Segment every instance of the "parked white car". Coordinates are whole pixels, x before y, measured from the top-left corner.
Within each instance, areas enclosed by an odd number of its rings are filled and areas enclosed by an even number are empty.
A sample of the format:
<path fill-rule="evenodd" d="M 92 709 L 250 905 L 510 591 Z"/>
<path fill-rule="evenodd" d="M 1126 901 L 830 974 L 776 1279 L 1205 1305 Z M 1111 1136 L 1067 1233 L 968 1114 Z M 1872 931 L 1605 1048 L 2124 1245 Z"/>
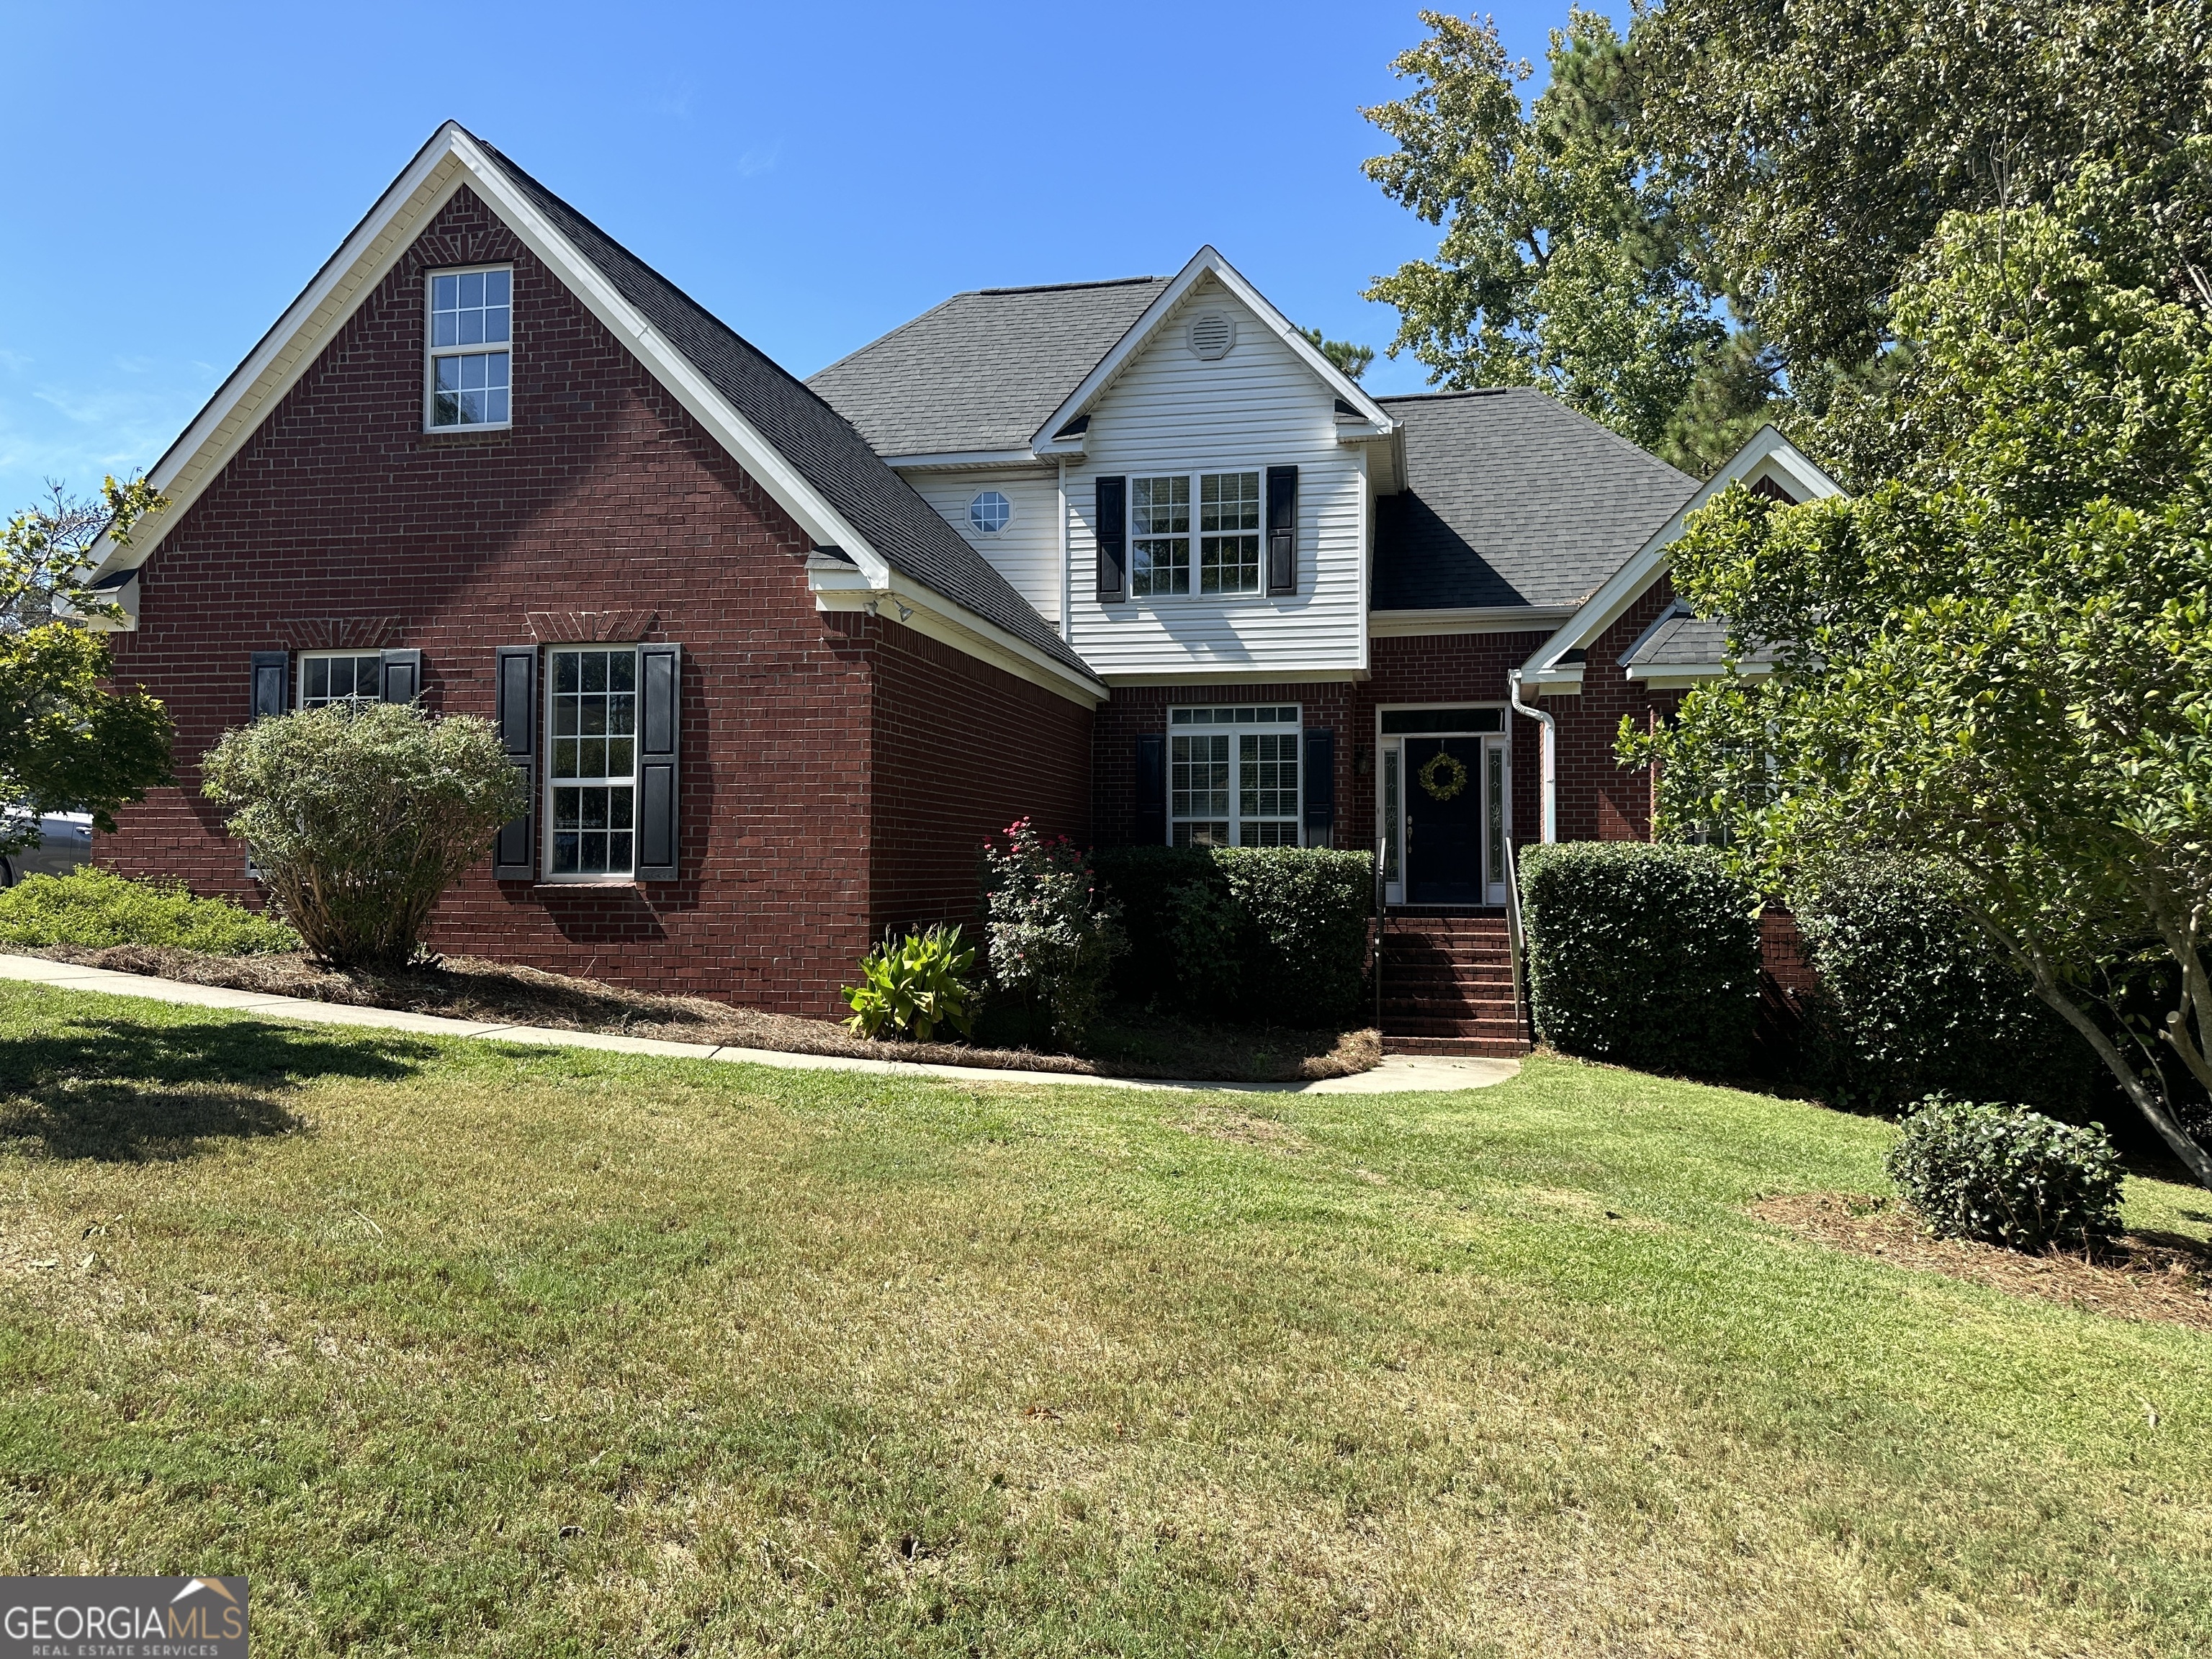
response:
<path fill-rule="evenodd" d="M 90 816 L 80 813 L 51 813 L 40 817 L 40 843 L 0 856 L 0 885 L 11 887 L 24 876 L 33 874 L 66 875 L 90 861 L 92 828 Z M 10 820 L 21 822 L 21 815 L 9 814 Z"/>

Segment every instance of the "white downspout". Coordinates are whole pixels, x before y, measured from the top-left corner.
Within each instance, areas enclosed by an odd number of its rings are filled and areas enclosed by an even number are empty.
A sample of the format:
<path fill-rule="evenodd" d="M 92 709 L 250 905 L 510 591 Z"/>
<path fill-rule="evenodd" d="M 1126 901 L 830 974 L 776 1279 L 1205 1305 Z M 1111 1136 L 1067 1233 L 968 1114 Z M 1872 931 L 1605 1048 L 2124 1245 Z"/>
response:
<path fill-rule="evenodd" d="M 1556 720 L 1552 714 L 1522 701 L 1522 672 L 1517 668 L 1509 671 L 1509 695 L 1511 707 L 1517 712 L 1535 720 L 1540 724 L 1540 841 L 1547 845 L 1557 842 L 1556 757 Z"/>

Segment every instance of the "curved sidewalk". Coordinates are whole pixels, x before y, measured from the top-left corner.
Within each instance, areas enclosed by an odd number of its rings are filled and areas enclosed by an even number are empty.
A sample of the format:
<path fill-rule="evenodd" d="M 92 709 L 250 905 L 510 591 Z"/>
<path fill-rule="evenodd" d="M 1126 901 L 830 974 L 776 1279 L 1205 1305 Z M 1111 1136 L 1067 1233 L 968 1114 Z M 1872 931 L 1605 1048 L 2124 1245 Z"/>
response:
<path fill-rule="evenodd" d="M 1506 1080 L 1520 1069 L 1517 1060 L 1389 1056 L 1368 1073 L 1311 1081 L 1276 1083 L 1170 1082 L 1073 1073 L 823 1055 L 476 1021 L 211 987 L 26 956 L 0 953 L 0 979 L 229 1011 L 258 1018 L 363 1027 L 457 1037 L 809 1069 L 934 1077 L 957 1081 L 1218 1091 L 1374 1094 L 1450 1091 L 1483 1087 Z"/>

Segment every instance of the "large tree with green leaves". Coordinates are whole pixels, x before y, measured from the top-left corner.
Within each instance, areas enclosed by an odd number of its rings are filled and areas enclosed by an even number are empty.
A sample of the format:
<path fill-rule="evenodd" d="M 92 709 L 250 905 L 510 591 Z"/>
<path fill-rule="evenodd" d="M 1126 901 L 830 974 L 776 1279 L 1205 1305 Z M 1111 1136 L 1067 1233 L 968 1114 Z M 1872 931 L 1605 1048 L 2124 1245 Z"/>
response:
<path fill-rule="evenodd" d="M 167 779 L 172 725 L 164 706 L 141 690 L 121 690 L 106 684 L 113 666 L 105 641 L 82 625 L 85 619 L 117 614 L 113 604 L 85 586 L 92 546 L 102 532 L 125 546 L 132 524 L 162 503 L 142 479 L 121 484 L 110 477 L 96 501 L 74 498 L 57 486 L 46 502 L 15 515 L 0 532 L 0 852 L 36 843 L 38 814 L 64 811 L 87 811 L 100 830 L 113 831 L 112 811 Z"/>
<path fill-rule="evenodd" d="M 1952 878 L 1967 910 L 2098 1055 L 2178 1158 L 2212 1187 L 2212 1161 L 2178 1121 L 2177 1098 L 2212 1084 L 2212 298 L 2185 236 L 2168 234 L 2154 209 L 2205 155 L 2199 140 L 2131 177 L 2094 166 L 2044 207 L 1950 216 L 1890 305 L 1898 360 L 1857 416 L 1888 475 L 1852 497 L 1785 507 L 1737 488 L 1696 516 L 1673 557 L 1675 586 L 1704 613 L 1731 618 L 1731 650 L 1772 641 L 1780 654 L 1774 675 L 1693 690 L 1671 730 L 1620 738 L 1625 759 L 1659 767 L 1663 823 L 1726 823 L 1741 854 L 1778 884 L 1835 854 L 1878 851 L 1930 861 Z"/>
<path fill-rule="evenodd" d="M 1711 295 L 1697 282 L 1668 179 L 1646 165 L 1638 152 L 1638 117 L 1622 41 L 1603 15 L 1576 9 L 1550 41 L 1548 87 L 1526 108 L 1520 90 L 1533 66 L 1508 58 L 1493 21 L 1422 12 L 1429 36 L 1394 61 L 1396 75 L 1413 84 L 1407 97 L 1364 112 L 1399 148 L 1365 163 L 1366 173 L 1391 197 L 1444 231 L 1437 254 L 1376 279 L 1365 296 L 1395 306 L 1402 320 L 1390 352 L 1411 351 L 1440 386 L 1540 386 L 1638 444 L 1694 458 L 1717 445 L 1692 426 L 1686 409 L 1723 428 L 1771 391 L 1753 352 L 1731 351 Z"/>
<path fill-rule="evenodd" d="M 1626 75 L 1635 152 L 1662 179 L 1698 269 L 1777 349 L 1796 395 L 1821 408 L 1832 382 L 1863 370 L 1891 337 L 1891 294 L 1948 213 L 2050 204 L 2087 167 L 2106 162 L 2138 174 L 2206 127 L 2212 107 L 2212 52 L 2206 0 L 1663 0 L 1640 9 L 1631 31 Z M 2172 231 L 2203 239 L 2211 228 L 2185 199 L 2144 202 Z"/>

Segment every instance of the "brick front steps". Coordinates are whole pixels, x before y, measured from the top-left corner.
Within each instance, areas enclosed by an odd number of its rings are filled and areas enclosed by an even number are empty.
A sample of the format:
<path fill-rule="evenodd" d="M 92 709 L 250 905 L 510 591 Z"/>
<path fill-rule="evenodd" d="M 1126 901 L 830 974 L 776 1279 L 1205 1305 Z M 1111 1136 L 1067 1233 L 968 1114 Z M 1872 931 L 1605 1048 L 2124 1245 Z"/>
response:
<path fill-rule="evenodd" d="M 1385 915 L 1380 946 L 1381 1025 L 1385 1054 L 1509 1058 L 1528 1052 L 1525 1027 L 1516 1011 L 1509 926 L 1503 910 L 1396 910 Z"/>

